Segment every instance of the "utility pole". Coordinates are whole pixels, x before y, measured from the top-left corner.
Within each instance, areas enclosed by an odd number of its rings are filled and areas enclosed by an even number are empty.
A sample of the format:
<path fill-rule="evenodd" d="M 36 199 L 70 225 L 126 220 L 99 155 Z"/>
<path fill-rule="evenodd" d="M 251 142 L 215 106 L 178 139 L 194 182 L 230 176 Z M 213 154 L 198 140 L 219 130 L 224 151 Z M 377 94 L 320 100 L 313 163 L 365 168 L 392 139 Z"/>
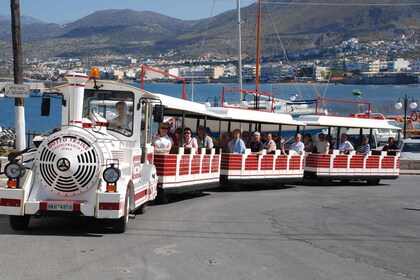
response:
<path fill-rule="evenodd" d="M 11 0 L 11 14 L 12 18 L 11 23 L 12 33 L 13 55 L 13 59 L 14 63 L 13 67 L 14 75 L 14 84 L 23 84 L 23 72 L 22 51 L 22 47 L 20 15 L 20 0 Z M 25 123 L 24 98 L 15 98 L 15 120 L 16 150 L 19 151 L 26 149 L 25 134 Z"/>

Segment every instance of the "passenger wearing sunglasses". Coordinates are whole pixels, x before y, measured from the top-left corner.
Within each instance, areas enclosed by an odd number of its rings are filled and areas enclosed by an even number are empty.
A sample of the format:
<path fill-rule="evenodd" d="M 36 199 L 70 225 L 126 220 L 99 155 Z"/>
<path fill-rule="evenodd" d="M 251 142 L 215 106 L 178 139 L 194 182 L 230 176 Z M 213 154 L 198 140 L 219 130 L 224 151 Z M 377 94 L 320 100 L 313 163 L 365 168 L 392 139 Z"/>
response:
<path fill-rule="evenodd" d="M 158 130 L 158 134 L 153 140 L 154 151 L 157 153 L 162 154 L 167 154 L 170 152 L 172 145 L 173 147 L 173 142 L 172 138 L 168 136 L 168 132 L 170 128 L 170 124 L 165 122 L 160 124 Z"/>
<path fill-rule="evenodd" d="M 184 147 L 189 148 L 196 148 L 197 150 L 198 146 L 197 139 L 192 137 L 192 130 L 190 128 L 186 127 L 185 129 L 184 127 Z"/>

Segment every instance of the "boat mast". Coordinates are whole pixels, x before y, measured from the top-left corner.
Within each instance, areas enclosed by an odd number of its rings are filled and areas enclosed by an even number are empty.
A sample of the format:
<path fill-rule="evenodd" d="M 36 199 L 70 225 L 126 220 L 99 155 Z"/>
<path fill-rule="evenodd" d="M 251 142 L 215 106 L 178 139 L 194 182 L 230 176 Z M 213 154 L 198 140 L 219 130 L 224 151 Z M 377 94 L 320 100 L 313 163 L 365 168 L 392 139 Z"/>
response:
<path fill-rule="evenodd" d="M 256 73 L 255 90 L 258 94 L 259 88 L 259 79 L 260 55 L 260 42 L 261 22 L 261 9 L 262 1 L 260 0 L 258 2 L 258 8 L 257 27 L 257 37 L 256 56 Z M 256 93 L 255 98 L 255 108 L 258 109 L 258 96 Z"/>
<path fill-rule="evenodd" d="M 242 62 L 241 55 L 242 57 L 241 48 L 241 19 L 240 4 L 240 0 L 237 0 L 237 10 L 238 28 L 238 76 L 239 86 L 242 91 L 243 88 L 242 67 Z M 241 101 L 242 99 L 242 92 L 241 93 Z"/>

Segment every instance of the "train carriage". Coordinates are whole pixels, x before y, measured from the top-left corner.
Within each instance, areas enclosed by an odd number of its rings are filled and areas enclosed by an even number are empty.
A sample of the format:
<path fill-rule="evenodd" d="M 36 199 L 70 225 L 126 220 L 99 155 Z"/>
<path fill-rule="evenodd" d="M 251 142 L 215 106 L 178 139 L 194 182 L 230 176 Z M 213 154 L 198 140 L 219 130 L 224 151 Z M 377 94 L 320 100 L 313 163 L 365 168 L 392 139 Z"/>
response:
<path fill-rule="evenodd" d="M 199 191 L 211 187 L 218 186 L 219 181 L 223 184 L 241 183 L 241 184 L 274 182 L 279 183 L 292 183 L 303 179 L 303 155 L 281 155 L 281 151 L 277 150 L 274 154 L 253 155 L 248 148 L 244 154 L 236 154 L 228 153 L 225 148 L 219 143 L 210 149 L 198 148 L 183 148 L 181 139 L 181 147 L 173 147 L 169 154 L 154 154 L 152 160 L 157 169 L 159 177 L 159 197 L 162 202 L 167 202 L 169 194 L 191 191 Z M 222 133 L 236 129 L 275 132 L 277 133 L 282 130 L 297 131 L 300 126 L 305 126 L 303 122 L 295 121 L 290 115 L 278 114 L 253 110 L 232 108 L 214 107 L 168 96 L 155 94 L 163 103 L 165 119 L 184 128 L 189 126 L 195 132 L 199 126 L 210 128 L 218 142 Z"/>
<path fill-rule="evenodd" d="M 237 183 L 246 184 L 271 182 L 280 184 L 298 182 L 302 180 L 304 163 L 303 159 L 305 155 L 300 155 L 287 152 L 282 154 L 281 149 L 277 149 L 273 154 L 267 154 L 265 149 L 261 155 L 252 155 L 250 149 L 247 149 L 245 154 L 237 154 L 223 153 L 221 160 L 221 168 L 220 175 L 222 184 Z M 210 110 L 221 115 L 226 122 L 231 126 L 242 127 L 251 131 L 253 126 L 255 131 L 283 134 L 287 131 L 289 134 L 299 131 L 299 128 L 306 125 L 302 122 L 294 120 L 290 115 L 273 113 L 263 111 L 243 109 L 229 108 L 211 108 Z"/>
<path fill-rule="evenodd" d="M 323 183 L 328 184 L 334 180 L 340 180 L 346 183 L 352 180 L 358 180 L 367 181 L 368 184 L 378 184 L 381 179 L 396 179 L 399 177 L 400 159 L 399 151 L 383 151 L 376 146 L 375 137 L 373 133 L 373 129 L 389 129 L 399 131 L 402 129 L 391 125 L 385 120 L 364 118 L 318 115 L 305 115 L 296 119 L 307 124 L 307 130 L 328 129 L 328 132 L 335 131 L 337 135 L 337 141 L 330 150 L 329 154 L 310 153 L 306 155 L 304 171 L 305 178 L 317 179 Z M 363 136 L 370 138 L 371 151 L 366 155 L 357 154 L 355 150 L 351 151 L 347 154 L 343 154 L 338 150 L 339 146 L 339 135 L 342 133 L 348 133 L 351 131 L 355 134 L 353 138 L 355 149 L 359 144 Z"/>

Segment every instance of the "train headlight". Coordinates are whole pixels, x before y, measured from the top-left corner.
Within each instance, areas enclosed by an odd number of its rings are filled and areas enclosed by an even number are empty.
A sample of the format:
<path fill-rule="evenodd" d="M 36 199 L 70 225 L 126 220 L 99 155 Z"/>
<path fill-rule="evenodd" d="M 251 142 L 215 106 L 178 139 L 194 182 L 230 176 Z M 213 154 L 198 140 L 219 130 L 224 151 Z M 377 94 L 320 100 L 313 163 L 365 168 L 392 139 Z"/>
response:
<path fill-rule="evenodd" d="M 105 169 L 103 173 L 103 179 L 109 184 L 115 184 L 118 180 L 119 179 L 121 174 L 119 169 L 111 165 L 111 166 Z"/>
<path fill-rule="evenodd" d="M 17 179 L 21 177 L 24 173 L 24 167 L 17 163 L 10 163 L 5 166 L 4 171 L 6 175 L 9 179 Z"/>

